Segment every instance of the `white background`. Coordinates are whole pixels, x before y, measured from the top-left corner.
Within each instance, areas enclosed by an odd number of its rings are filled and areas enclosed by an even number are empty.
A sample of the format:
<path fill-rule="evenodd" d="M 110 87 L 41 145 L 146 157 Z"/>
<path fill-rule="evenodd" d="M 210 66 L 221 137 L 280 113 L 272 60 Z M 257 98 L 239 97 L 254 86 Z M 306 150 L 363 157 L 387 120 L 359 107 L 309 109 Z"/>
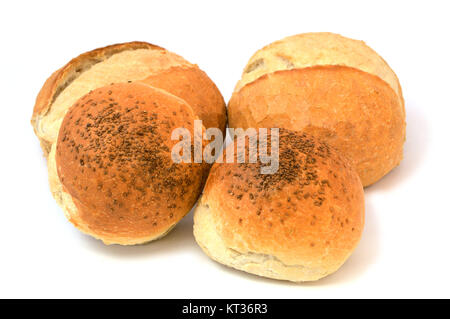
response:
<path fill-rule="evenodd" d="M 1 49 L 0 54 L 1 129 L 0 284 L 0 297 L 135 297 L 158 298 L 239 297 L 254 298 L 402 297 L 450 297 L 450 267 L 449 150 L 449 33 L 450 27 L 448 2 L 354 1 L 232 2 L 163 1 L 159 2 L 109 1 L 76 1 L 69 5 L 62 1 L 0 2 Z M 46 164 L 29 122 L 36 96 L 45 79 L 55 70 L 82 52 L 114 43 L 136 40 L 147 41 L 164 47 L 199 65 L 215 81 L 227 102 L 247 60 L 256 50 L 273 41 L 289 35 L 312 31 L 328 31 L 363 40 L 383 56 L 398 75 L 404 91 L 407 114 L 407 140 L 402 164 L 376 184 L 366 190 L 366 225 L 362 239 L 356 251 L 338 272 L 315 283 L 296 284 L 260 278 L 227 268 L 209 260 L 195 243 L 192 233 L 192 214 L 188 215 L 166 238 L 147 245 L 131 247 L 109 246 L 82 234 L 69 223 L 53 199 L 48 188 Z"/>

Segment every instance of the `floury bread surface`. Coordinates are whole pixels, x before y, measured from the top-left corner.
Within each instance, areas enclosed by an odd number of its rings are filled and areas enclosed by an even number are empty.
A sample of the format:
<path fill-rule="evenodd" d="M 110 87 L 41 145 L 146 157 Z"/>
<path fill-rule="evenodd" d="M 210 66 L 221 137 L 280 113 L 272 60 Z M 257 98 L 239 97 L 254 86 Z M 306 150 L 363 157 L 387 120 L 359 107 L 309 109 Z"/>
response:
<path fill-rule="evenodd" d="M 331 33 L 308 33 L 293 36 L 274 42 L 255 53 L 246 66 L 242 75 L 229 102 L 228 113 L 230 127 L 280 127 L 307 132 L 321 138 L 350 158 L 355 166 L 364 186 L 372 184 L 384 176 L 401 162 L 405 135 L 405 111 L 401 87 L 395 74 L 381 57 L 363 42 L 347 38 Z"/>
<path fill-rule="evenodd" d="M 351 254 L 359 242 L 364 227 L 364 203 L 363 190 L 359 177 L 348 160 L 326 144 L 307 134 L 280 129 L 279 168 L 275 174 L 260 174 L 261 163 L 215 163 L 211 170 L 202 196 L 194 214 L 194 233 L 196 240 L 205 253 L 213 259 L 228 266 L 254 274 L 271 278 L 298 282 L 316 280 L 335 272 Z M 229 145 L 225 152 L 229 152 L 234 145 Z"/>

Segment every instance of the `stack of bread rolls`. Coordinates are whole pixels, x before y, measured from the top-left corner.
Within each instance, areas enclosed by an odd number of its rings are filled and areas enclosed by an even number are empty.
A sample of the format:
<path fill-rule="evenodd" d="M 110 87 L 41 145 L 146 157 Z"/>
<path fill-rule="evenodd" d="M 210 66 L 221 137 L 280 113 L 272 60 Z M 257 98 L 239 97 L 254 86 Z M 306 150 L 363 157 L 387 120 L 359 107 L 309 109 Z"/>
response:
<path fill-rule="evenodd" d="M 157 46 L 142 42 L 118 44 L 82 54 L 57 71 L 47 80 L 37 98 L 31 122 L 47 158 L 51 191 L 69 220 L 82 231 L 109 244 L 140 244 L 160 238 L 190 211 L 203 191 L 194 215 L 194 235 L 198 244 L 208 256 L 222 264 L 260 276 L 297 282 L 316 280 L 335 272 L 354 251 L 362 235 L 364 224 L 364 186 L 372 185 L 400 163 L 405 135 L 405 111 L 401 88 L 396 75 L 382 58 L 362 42 L 329 33 L 309 33 L 289 37 L 271 44 L 256 52 L 247 64 L 226 109 L 222 95 L 205 73 L 181 57 Z M 269 136 L 264 147 L 277 146 L 277 171 L 267 174 L 261 172 L 263 148 L 245 143 L 246 162 L 240 162 L 236 143 L 230 143 L 219 158 L 227 158 L 226 162 L 218 161 L 211 166 L 203 162 L 176 163 L 170 156 L 176 142 L 170 136 L 176 128 L 185 127 L 194 136 L 194 120 L 203 120 L 202 134 L 209 128 L 217 128 L 225 134 L 228 113 L 229 127 L 247 129 L 276 129 L 277 137 Z M 257 161 L 249 162 L 249 153 L 257 154 Z"/>
<path fill-rule="evenodd" d="M 216 127 L 224 131 L 226 126 L 225 103 L 218 89 L 203 71 L 179 56 L 155 45 L 142 42 L 132 42 L 105 47 L 82 54 L 57 71 L 46 81 L 37 98 L 32 119 L 34 130 L 48 159 L 49 179 L 52 193 L 70 221 L 82 231 L 107 243 L 128 245 L 148 242 L 164 235 L 193 207 L 201 191 L 202 181 L 206 178 L 209 166 L 201 163 L 173 163 L 171 156 L 172 147 L 177 141 L 171 141 L 171 132 L 180 126 L 189 129 L 192 135 L 194 120 L 201 119 L 206 127 Z"/>

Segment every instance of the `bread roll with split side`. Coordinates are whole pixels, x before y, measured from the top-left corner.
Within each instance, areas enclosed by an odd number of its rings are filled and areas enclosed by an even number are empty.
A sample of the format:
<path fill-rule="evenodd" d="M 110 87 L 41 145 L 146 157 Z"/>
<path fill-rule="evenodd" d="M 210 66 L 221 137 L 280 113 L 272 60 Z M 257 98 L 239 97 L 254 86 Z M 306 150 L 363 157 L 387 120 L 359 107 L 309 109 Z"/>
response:
<path fill-rule="evenodd" d="M 280 129 L 279 140 L 279 170 L 274 174 L 261 174 L 260 167 L 267 165 L 259 163 L 236 163 L 237 150 L 234 150 L 235 163 L 213 163 L 203 194 L 194 214 L 194 234 L 197 242 L 207 255 L 218 262 L 231 267 L 264 277 L 298 282 L 316 280 L 335 272 L 351 254 L 359 242 L 363 230 L 364 220 L 364 201 L 362 183 L 348 159 L 328 145 L 305 133 Z M 231 144 L 225 149 L 225 154 L 236 145 Z M 248 157 L 249 147 L 248 142 L 246 148 Z"/>
<path fill-rule="evenodd" d="M 216 127 L 225 132 L 226 120 L 225 103 L 218 89 L 203 71 L 183 58 L 160 47 L 144 42 L 131 42 L 109 46 L 82 54 L 57 71 L 46 81 L 37 98 L 31 122 L 48 160 L 49 177 L 52 194 L 63 209 L 68 219 L 82 231 L 109 244 L 119 244 L 128 245 L 148 242 L 164 235 L 191 209 L 199 195 L 209 168 L 207 164 L 177 164 L 172 161 L 171 150 L 176 141 L 171 141 L 171 133 L 176 128 L 187 127 L 193 135 L 193 121 L 200 118 L 207 127 Z"/>
<path fill-rule="evenodd" d="M 49 176 L 52 193 L 70 221 L 82 231 L 109 244 L 118 244 L 127 245 L 144 243 L 159 238 L 168 232 L 193 206 L 201 192 L 202 180 L 209 169 L 204 163 L 173 163 L 171 156 L 172 147 L 179 141 L 171 140 L 172 131 L 176 128 L 184 127 L 190 130 L 192 137 L 195 116 L 191 107 L 184 101 L 162 90 L 140 83 L 124 83 L 107 86 L 94 90 L 77 101 L 69 110 L 65 116 L 59 132 L 57 142 L 53 144 L 48 159 Z"/>
<path fill-rule="evenodd" d="M 41 143 L 45 156 L 50 152 L 51 146 L 56 140 L 59 128 L 66 112 L 77 100 L 92 90 L 114 83 L 119 83 L 140 81 L 147 82 L 154 87 L 162 89 L 186 101 L 203 122 L 206 127 L 217 127 L 224 132 L 226 125 L 226 114 L 225 103 L 221 94 L 215 85 L 204 72 L 181 57 L 158 46 L 143 42 L 130 42 L 100 48 L 80 55 L 55 72 L 51 76 L 45 83 L 37 97 L 31 122 L 35 132 Z"/>
<path fill-rule="evenodd" d="M 331 33 L 308 33 L 292 36 L 275 42 L 256 52 L 246 66 L 229 102 L 228 113 L 230 127 L 280 127 L 307 132 L 325 140 L 351 159 L 356 168 L 364 186 L 372 185 L 400 163 L 405 136 L 405 110 L 401 87 L 396 75 L 382 58 L 363 42 L 347 38 Z"/>

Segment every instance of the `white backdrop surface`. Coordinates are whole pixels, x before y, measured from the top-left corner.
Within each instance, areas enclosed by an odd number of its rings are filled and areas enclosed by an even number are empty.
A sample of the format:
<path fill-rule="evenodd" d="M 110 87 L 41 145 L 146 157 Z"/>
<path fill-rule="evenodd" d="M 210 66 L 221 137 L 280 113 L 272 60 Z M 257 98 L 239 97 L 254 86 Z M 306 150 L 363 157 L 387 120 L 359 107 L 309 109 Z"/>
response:
<path fill-rule="evenodd" d="M 0 128 L 2 144 L 1 152 L 0 267 L 0 297 L 36 297 L 215 298 L 245 298 L 450 297 L 450 224 L 448 159 L 450 103 L 448 99 L 450 66 L 448 1 L 377 1 L 373 3 L 362 1 L 178 1 L 129 1 L 76 1 L 71 4 L 61 1 L 1 2 L 0 7 L 1 48 L 0 53 L 2 116 Z M 338 272 L 318 282 L 299 284 L 264 279 L 226 268 L 210 260 L 195 243 L 192 233 L 192 214 L 188 215 L 168 236 L 151 244 L 132 247 L 108 246 L 81 233 L 68 222 L 50 194 L 47 181 L 46 163 L 29 122 L 36 95 L 46 78 L 55 70 L 80 53 L 109 44 L 135 40 L 150 42 L 164 47 L 199 65 L 216 83 L 227 101 L 248 59 L 256 50 L 273 41 L 289 35 L 313 31 L 328 31 L 363 40 L 385 58 L 398 75 L 403 88 L 407 114 L 407 139 L 402 164 L 376 184 L 366 189 L 366 224 L 363 237 L 356 251 Z"/>

